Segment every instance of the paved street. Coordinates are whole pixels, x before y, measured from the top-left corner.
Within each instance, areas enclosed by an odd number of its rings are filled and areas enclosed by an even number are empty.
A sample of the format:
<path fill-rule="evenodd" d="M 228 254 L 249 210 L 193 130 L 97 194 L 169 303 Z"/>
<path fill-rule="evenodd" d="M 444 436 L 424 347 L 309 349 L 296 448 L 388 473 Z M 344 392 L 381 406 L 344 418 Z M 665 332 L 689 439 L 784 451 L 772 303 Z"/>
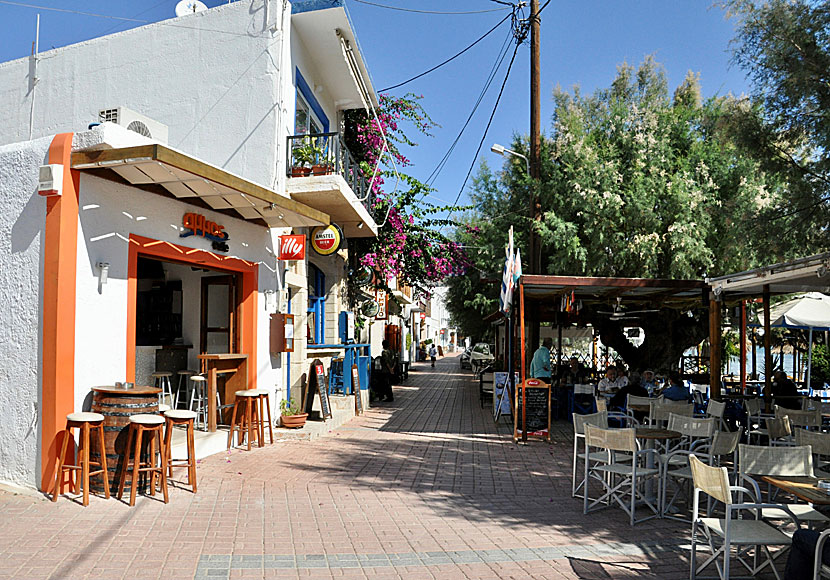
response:
<path fill-rule="evenodd" d="M 280 442 L 266 448 L 215 455 L 199 463 L 199 495 L 173 488 L 170 505 L 141 495 L 134 509 L 119 501 L 93 497 L 87 509 L 64 497 L 55 505 L 40 496 L 0 492 L 0 578 L 441 578 L 687 578 L 689 525 L 657 519 L 631 528 L 620 509 L 583 516 L 581 501 L 570 498 L 571 423 L 557 422 L 552 445 L 537 442 L 523 447 L 512 444 L 505 422 L 497 431 L 488 408 L 480 409 L 477 388 L 468 371 L 459 371 L 457 358 L 447 356 L 433 369 L 421 363 L 404 386 L 395 387 L 395 403 L 383 403 L 324 438 L 313 442 Z"/>

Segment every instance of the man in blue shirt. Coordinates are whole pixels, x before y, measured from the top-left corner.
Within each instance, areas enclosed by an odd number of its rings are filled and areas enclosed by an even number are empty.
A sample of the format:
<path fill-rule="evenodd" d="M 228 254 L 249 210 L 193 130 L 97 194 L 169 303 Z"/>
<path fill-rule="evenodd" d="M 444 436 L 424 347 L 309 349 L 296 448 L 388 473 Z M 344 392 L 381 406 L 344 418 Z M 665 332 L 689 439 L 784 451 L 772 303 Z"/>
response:
<path fill-rule="evenodd" d="M 553 343 L 553 339 L 549 337 L 544 339 L 542 346 L 534 353 L 530 367 L 530 373 L 531 377 L 540 379 L 549 384 L 551 381 L 551 355 L 550 348 Z"/>
<path fill-rule="evenodd" d="M 688 402 L 691 398 L 691 394 L 688 388 L 683 384 L 677 371 L 672 371 L 669 375 L 669 381 L 670 385 L 661 393 L 665 399 Z"/>

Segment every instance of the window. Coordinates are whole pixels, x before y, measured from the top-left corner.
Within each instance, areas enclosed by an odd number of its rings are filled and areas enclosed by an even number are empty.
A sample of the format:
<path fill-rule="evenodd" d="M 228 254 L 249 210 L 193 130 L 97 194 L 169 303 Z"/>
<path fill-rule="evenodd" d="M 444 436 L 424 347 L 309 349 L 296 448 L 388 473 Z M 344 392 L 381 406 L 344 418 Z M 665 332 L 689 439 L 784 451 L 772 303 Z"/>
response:
<path fill-rule="evenodd" d="M 325 276 L 314 264 L 308 264 L 308 311 L 307 338 L 309 344 L 323 344 L 325 333 L 325 303 L 326 297 Z"/>
<path fill-rule="evenodd" d="M 322 125 L 318 119 L 306 100 L 302 95 L 298 88 L 296 95 L 295 130 L 295 134 L 299 135 L 308 134 L 319 134 L 323 132 Z"/>

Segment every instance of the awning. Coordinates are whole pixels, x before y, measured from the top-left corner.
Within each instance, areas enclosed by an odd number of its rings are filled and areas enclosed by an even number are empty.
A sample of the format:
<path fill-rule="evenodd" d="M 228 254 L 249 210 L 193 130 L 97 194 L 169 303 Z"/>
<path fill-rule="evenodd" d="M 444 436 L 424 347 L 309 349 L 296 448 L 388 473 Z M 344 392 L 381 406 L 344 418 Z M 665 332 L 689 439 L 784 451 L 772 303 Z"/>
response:
<path fill-rule="evenodd" d="M 297 201 L 290 199 L 219 168 L 159 144 L 123 148 L 74 152 L 71 157 L 71 169 L 113 172 L 131 184 L 164 195 L 168 193 L 184 201 L 198 199 L 212 209 L 251 221 L 260 221 L 270 227 L 310 227 L 330 224 L 329 215 Z"/>
<path fill-rule="evenodd" d="M 812 291 L 830 293 L 830 253 L 823 253 L 791 261 L 719 277 L 708 279 L 714 293 L 719 296 L 725 294 L 734 298 L 759 296 L 763 294 L 765 285 L 769 287 L 769 292 L 773 295 Z"/>

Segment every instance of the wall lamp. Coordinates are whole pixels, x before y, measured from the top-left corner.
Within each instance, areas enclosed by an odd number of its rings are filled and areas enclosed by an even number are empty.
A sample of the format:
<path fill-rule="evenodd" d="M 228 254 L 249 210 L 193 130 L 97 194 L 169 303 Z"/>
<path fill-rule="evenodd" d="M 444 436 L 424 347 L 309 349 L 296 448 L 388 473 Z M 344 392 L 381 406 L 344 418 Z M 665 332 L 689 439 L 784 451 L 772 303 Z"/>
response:
<path fill-rule="evenodd" d="M 110 265 L 108 262 L 97 262 L 97 266 L 99 270 L 99 286 L 107 283 L 108 276 L 108 272 Z"/>
<path fill-rule="evenodd" d="M 503 146 L 499 144 L 494 144 L 490 147 L 492 152 L 502 156 L 506 154 L 522 158 L 526 164 L 526 170 L 529 177 L 530 174 L 530 169 L 529 162 L 528 158 L 524 155 L 520 153 L 507 149 Z"/>

